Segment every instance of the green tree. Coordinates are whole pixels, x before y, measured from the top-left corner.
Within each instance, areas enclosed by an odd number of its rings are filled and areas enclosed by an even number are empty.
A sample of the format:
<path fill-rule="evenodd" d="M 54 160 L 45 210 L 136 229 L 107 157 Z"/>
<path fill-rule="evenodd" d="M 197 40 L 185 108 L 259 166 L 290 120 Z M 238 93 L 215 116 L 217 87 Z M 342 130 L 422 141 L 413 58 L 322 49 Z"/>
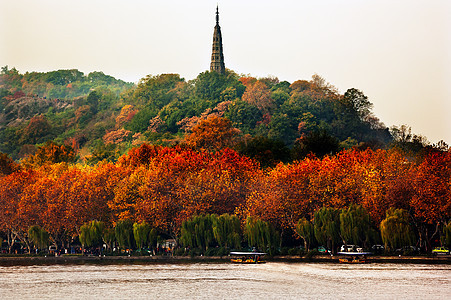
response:
<path fill-rule="evenodd" d="M 345 208 L 341 210 L 340 217 L 340 234 L 344 244 L 360 244 L 365 247 L 368 246 L 371 241 L 374 240 L 375 232 L 372 227 L 370 217 L 368 213 L 361 205 L 357 205 L 351 204 L 349 208 Z"/>
<path fill-rule="evenodd" d="M 111 251 L 113 248 L 113 244 L 116 239 L 115 234 L 115 229 L 111 227 L 105 227 L 102 234 L 102 238 L 104 242 L 107 247 L 107 251 Z"/>
<path fill-rule="evenodd" d="M 241 244 L 241 233 L 240 222 L 237 216 L 227 214 L 223 214 L 218 217 L 213 219 L 213 231 L 214 237 L 218 243 L 222 247 L 239 248 Z"/>
<path fill-rule="evenodd" d="M 44 229 L 39 226 L 35 225 L 29 228 L 28 233 L 29 238 L 30 238 L 34 245 L 36 249 L 44 249 L 48 246 L 49 242 L 49 233 Z"/>
<path fill-rule="evenodd" d="M 134 244 L 133 227 L 133 223 L 131 220 L 128 219 L 124 220 L 118 221 L 115 227 L 115 236 L 120 248 L 125 249 L 133 249 Z"/>
<path fill-rule="evenodd" d="M 187 220 L 182 223 L 180 240 L 183 245 L 193 248 L 199 248 L 205 252 L 208 248 L 214 242 L 213 223 L 217 216 L 213 214 L 214 215 L 204 215 L 194 216 Z"/>
<path fill-rule="evenodd" d="M 400 247 L 412 245 L 414 239 L 414 235 L 411 227 L 409 223 L 409 214 L 406 210 L 402 209 L 389 208 L 386 213 L 386 218 L 381 222 L 380 226 L 381 236 L 386 248 L 392 251 Z"/>
<path fill-rule="evenodd" d="M 141 222 L 143 223 L 134 223 L 133 226 L 133 230 L 134 238 L 136 242 L 136 246 L 140 249 L 145 248 L 143 247 L 148 246 L 150 238 L 150 233 L 152 229 L 150 225 L 145 222 Z"/>
<path fill-rule="evenodd" d="M 443 246 L 451 247 L 451 222 L 447 222 L 449 223 L 443 228 L 443 235 L 441 241 Z"/>
<path fill-rule="evenodd" d="M 134 104 L 139 104 L 144 105 L 153 109 L 160 109 L 172 101 L 176 95 L 176 87 L 179 82 L 184 82 L 184 78 L 181 78 L 179 74 L 161 74 L 156 76 L 149 75 L 145 78 L 141 80 L 136 88 L 133 93 L 132 98 L 127 100 Z"/>
<path fill-rule="evenodd" d="M 334 208 L 328 207 L 323 207 L 314 213 L 314 234 L 317 241 L 322 244 L 325 245 L 335 253 L 335 245 L 340 239 L 340 210 Z"/>
<path fill-rule="evenodd" d="M 239 129 L 246 134 L 252 134 L 257 124 L 262 118 L 262 114 L 260 110 L 254 105 L 240 100 L 236 100 L 229 107 L 225 115 L 232 123 L 233 126 Z"/>
<path fill-rule="evenodd" d="M 129 122 L 125 124 L 124 128 L 133 132 L 143 132 L 147 130 L 149 126 L 149 121 L 157 115 L 158 111 L 158 110 L 150 106 L 147 106 L 142 109 L 133 116 L 133 117 Z"/>
<path fill-rule="evenodd" d="M 251 216 L 246 219 L 245 229 L 245 233 L 250 247 L 255 247 L 263 251 L 268 250 L 272 252 L 279 246 L 280 240 L 279 235 L 271 225 L 267 222 L 257 219 L 253 219 Z"/>
<path fill-rule="evenodd" d="M 301 218 L 296 225 L 296 233 L 301 237 L 304 242 L 304 246 L 307 251 L 309 251 L 310 247 L 310 246 L 314 240 L 314 225 L 305 218 Z"/>
<path fill-rule="evenodd" d="M 355 88 L 351 88 L 346 91 L 343 97 L 343 101 L 349 113 L 356 114 L 361 120 L 365 120 L 366 118 L 371 112 L 373 105 L 368 99 L 368 97 L 361 91 Z"/>
<path fill-rule="evenodd" d="M 103 222 L 94 220 L 92 222 L 86 223 L 80 227 L 80 233 L 79 238 L 81 243 L 84 248 L 84 246 L 89 247 L 95 247 L 101 245 L 102 241 L 102 234 L 105 226 Z"/>
<path fill-rule="evenodd" d="M 87 103 L 91 108 L 93 113 L 96 113 L 99 105 L 99 102 L 102 96 L 102 93 L 98 91 L 94 90 L 95 91 L 90 92 L 88 96 L 87 97 Z"/>
<path fill-rule="evenodd" d="M 239 99 L 243 95 L 245 88 L 238 80 L 237 75 L 227 70 L 225 74 L 221 74 L 217 72 L 213 72 L 207 71 L 199 74 L 197 78 L 193 80 L 194 88 L 194 97 L 206 101 L 203 110 L 209 107 L 212 107 L 222 100 L 223 93 L 226 89 L 230 87 L 235 88 L 236 95 Z"/>
<path fill-rule="evenodd" d="M 68 70 L 63 70 L 53 71 L 46 73 L 46 81 L 55 85 L 66 85 L 73 82 L 78 81 L 82 81 L 84 76 L 85 75 L 81 72 L 75 69 L 72 69 Z"/>

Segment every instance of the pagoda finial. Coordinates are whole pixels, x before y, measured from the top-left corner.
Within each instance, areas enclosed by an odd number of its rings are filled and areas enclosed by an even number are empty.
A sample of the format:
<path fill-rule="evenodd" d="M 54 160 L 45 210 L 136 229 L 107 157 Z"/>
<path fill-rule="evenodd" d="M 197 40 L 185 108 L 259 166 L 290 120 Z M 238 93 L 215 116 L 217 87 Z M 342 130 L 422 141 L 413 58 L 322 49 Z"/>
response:
<path fill-rule="evenodd" d="M 216 24 L 219 24 L 219 13 L 218 6 L 217 4 L 216 18 Z"/>

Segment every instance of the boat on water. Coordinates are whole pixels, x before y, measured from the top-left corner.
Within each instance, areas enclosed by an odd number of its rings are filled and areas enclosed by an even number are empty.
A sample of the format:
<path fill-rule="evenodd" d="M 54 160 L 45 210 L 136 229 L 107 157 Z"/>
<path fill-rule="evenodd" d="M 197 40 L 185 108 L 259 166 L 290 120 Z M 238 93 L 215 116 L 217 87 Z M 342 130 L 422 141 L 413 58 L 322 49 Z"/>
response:
<path fill-rule="evenodd" d="M 266 261 L 262 260 L 262 257 L 267 254 L 266 253 L 260 252 L 230 252 L 231 257 L 232 255 L 231 261 L 232 263 L 251 264 L 257 264 L 266 263 Z"/>
<path fill-rule="evenodd" d="M 356 264 L 368 263 L 369 261 L 364 257 L 359 257 L 361 258 L 355 257 L 347 257 L 345 258 L 339 258 L 339 262 L 341 263 Z"/>
<path fill-rule="evenodd" d="M 339 252 L 336 254 L 344 256 L 340 258 L 339 259 L 339 263 L 356 264 L 370 263 L 366 256 L 373 254 L 370 252 Z"/>

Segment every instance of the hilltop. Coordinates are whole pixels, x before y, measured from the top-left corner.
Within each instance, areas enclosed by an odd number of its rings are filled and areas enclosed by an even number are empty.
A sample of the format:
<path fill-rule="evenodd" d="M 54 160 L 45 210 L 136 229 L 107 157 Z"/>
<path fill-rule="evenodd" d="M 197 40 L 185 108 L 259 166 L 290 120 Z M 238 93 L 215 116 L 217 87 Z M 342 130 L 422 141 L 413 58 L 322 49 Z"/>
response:
<path fill-rule="evenodd" d="M 207 71 L 188 81 L 176 74 L 149 75 L 136 84 L 124 82 L 101 72 L 93 72 L 86 75 L 77 70 L 61 70 L 43 73 L 35 72 L 22 74 L 14 68 L 3 67 L 0 76 L 0 152 L 6 153 L 16 160 L 20 160 L 36 151 L 37 147 L 49 140 L 72 147 L 81 161 L 93 163 L 103 159 L 114 160 L 129 149 L 144 142 L 169 146 L 181 143 L 194 126 L 212 116 L 229 119 L 236 132 L 232 146 L 240 152 L 258 159 L 263 153 L 271 153 L 275 161 L 289 161 L 296 158 L 301 158 L 311 152 L 319 156 L 336 152 L 344 148 L 359 147 L 384 148 L 394 139 L 388 129 L 372 112 L 372 104 L 362 91 L 352 87 L 341 95 L 335 87 L 316 74 L 310 80 L 282 81 L 275 77 L 257 78 L 239 75 L 228 69 L 225 74 Z"/>

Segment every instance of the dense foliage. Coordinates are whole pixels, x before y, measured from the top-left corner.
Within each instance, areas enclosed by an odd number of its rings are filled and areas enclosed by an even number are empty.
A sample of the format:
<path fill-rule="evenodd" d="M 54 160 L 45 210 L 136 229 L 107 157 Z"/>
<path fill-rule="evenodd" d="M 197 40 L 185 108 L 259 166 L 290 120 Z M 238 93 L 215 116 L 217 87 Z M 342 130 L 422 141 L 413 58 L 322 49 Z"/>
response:
<path fill-rule="evenodd" d="M 268 140 L 258 151 L 275 152 L 271 164 L 261 160 L 264 165 L 271 166 L 278 162 L 302 158 L 311 152 L 319 156 L 337 152 L 341 149 L 365 144 L 377 148 L 383 147 L 392 140 L 387 128 L 371 113 L 372 104 L 361 91 L 351 88 L 342 95 L 319 75 L 314 75 L 311 81 L 299 80 L 291 83 L 272 77 L 258 78 L 240 76 L 229 70 L 224 74 L 205 71 L 189 82 L 177 74 L 148 75 L 135 85 L 118 80 L 101 72 L 93 72 L 86 75 L 77 70 L 61 70 L 41 73 L 35 72 L 21 74 L 15 69 L 4 66 L 0 75 L 0 152 L 7 153 L 15 160 L 22 159 L 35 153 L 38 146 L 50 140 L 70 146 L 74 149 L 80 162 L 93 163 L 106 159 L 113 161 L 133 146 L 148 142 L 165 145 L 173 145 L 182 141 L 184 136 L 199 129 L 199 123 L 212 117 L 223 118 L 229 128 L 223 135 L 229 138 L 226 145 L 247 153 L 254 151 L 246 146 L 253 139 Z M 294 152 L 287 155 L 290 148 Z"/>
<path fill-rule="evenodd" d="M 435 152 L 418 161 L 407 160 L 398 150 L 348 150 L 322 158 L 311 157 L 289 164 L 280 164 L 273 168 L 263 170 L 258 163 L 227 148 L 213 153 L 181 147 L 166 147 L 144 144 L 138 148 L 133 148 L 115 163 L 100 163 L 92 167 L 51 161 L 40 165 L 24 166 L 11 173 L 2 174 L 0 178 L 0 230 L 7 241 L 21 240 L 28 245 L 34 243 L 38 248 L 49 242 L 56 244 L 66 243 L 78 236 L 84 246 L 98 245 L 100 241 L 111 244 L 115 237 L 107 237 L 113 227 L 116 240 L 122 249 L 155 247 L 157 235 L 172 237 L 187 247 L 207 250 L 215 246 L 236 248 L 244 244 L 273 251 L 283 245 L 304 244 L 308 247 L 321 244 L 335 250 L 339 244 L 359 244 L 366 247 L 383 242 L 391 249 L 405 245 L 417 245 L 428 251 L 441 240 L 448 244 L 451 213 L 451 152 Z"/>
<path fill-rule="evenodd" d="M 351 88 L 342 95 L 317 74 L 310 81 L 300 80 L 291 83 L 273 78 L 241 77 L 231 71 L 225 73 L 203 72 L 194 80 L 186 81 L 177 74 L 148 75 L 136 85 L 128 84 L 98 72 L 86 75 L 76 70 L 20 74 L 17 70 L 4 67 L 0 75 L 0 153 L 0 189 L 0 234 L 11 250 L 17 239 L 29 247 L 42 248 L 49 244 L 63 245 L 78 239 L 83 246 L 94 247 L 104 244 L 111 250 L 115 241 L 121 249 L 156 249 L 158 236 L 171 237 L 188 249 L 206 252 L 215 247 L 238 248 L 245 245 L 274 252 L 284 245 L 303 244 L 307 249 L 321 244 L 335 250 L 339 244 L 359 244 L 365 247 L 384 242 L 389 249 L 416 244 L 427 251 L 440 242 L 449 244 L 451 209 L 451 152 L 445 143 L 430 146 L 424 138 L 412 134 L 407 126 L 394 127 L 389 131 L 371 112 L 372 105 L 362 91 Z"/>

